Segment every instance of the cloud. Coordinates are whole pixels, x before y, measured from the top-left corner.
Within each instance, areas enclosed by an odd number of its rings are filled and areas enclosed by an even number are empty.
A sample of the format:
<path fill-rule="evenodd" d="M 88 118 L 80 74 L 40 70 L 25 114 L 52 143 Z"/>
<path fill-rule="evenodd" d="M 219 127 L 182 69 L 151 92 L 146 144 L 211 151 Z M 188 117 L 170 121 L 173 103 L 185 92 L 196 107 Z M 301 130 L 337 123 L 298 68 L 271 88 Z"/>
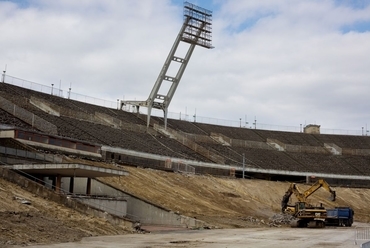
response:
<path fill-rule="evenodd" d="M 349 5 L 347 1 L 242 1 L 231 0 L 227 1 L 206 1 L 206 8 L 213 7 L 213 49 L 196 47 L 169 108 L 169 112 L 195 114 L 201 116 L 232 120 L 236 126 L 240 119 L 246 117 L 251 124 L 255 115 L 259 122 L 270 125 L 295 126 L 302 124 L 316 123 L 327 129 L 360 129 L 370 122 L 368 112 L 370 105 L 367 95 L 370 90 L 370 45 L 370 5 L 359 2 Z M 46 85 L 62 83 L 62 88 L 66 93 L 71 83 L 73 92 L 114 101 L 118 98 L 128 100 L 146 100 L 169 52 L 182 24 L 182 1 L 153 1 L 149 0 L 135 1 L 53 1 L 39 0 L 30 2 L 0 2 L 0 30 L 2 30 L 0 42 L 0 65 L 7 65 L 8 74 Z M 181 51 L 186 52 L 186 45 Z"/>

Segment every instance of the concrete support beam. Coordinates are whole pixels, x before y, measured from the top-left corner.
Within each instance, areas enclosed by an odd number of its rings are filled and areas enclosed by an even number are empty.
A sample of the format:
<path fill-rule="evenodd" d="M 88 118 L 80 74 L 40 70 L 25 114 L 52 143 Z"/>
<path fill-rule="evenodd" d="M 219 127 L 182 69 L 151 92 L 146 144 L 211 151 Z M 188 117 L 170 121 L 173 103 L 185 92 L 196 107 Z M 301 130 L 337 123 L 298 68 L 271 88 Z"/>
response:
<path fill-rule="evenodd" d="M 74 177 L 70 177 L 69 190 L 70 193 L 74 193 Z"/>
<path fill-rule="evenodd" d="M 56 193 L 60 194 L 61 192 L 61 179 L 62 179 L 61 175 L 57 175 L 56 178 L 56 182 L 55 189 Z"/>
<path fill-rule="evenodd" d="M 91 178 L 88 178 L 87 181 L 86 191 L 86 195 L 91 195 L 91 182 L 92 182 Z"/>

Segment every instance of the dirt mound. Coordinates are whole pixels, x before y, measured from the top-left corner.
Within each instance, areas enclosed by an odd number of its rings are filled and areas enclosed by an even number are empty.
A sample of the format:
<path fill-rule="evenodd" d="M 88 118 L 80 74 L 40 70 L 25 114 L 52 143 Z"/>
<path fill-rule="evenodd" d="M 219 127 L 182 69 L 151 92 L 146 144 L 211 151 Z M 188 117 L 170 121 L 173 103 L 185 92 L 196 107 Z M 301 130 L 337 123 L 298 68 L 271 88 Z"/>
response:
<path fill-rule="evenodd" d="M 290 182 L 276 182 L 261 180 L 247 180 L 231 178 L 225 178 L 215 177 L 208 175 L 192 175 L 176 173 L 170 173 L 156 170 L 130 167 L 123 167 L 129 172 L 129 176 L 117 178 L 107 178 L 101 179 L 105 182 L 141 198 L 176 212 L 203 220 L 215 227 L 243 227 L 259 225 L 260 222 L 249 221 L 248 217 L 252 217 L 263 220 L 267 226 L 270 221 L 270 217 L 281 213 L 281 203 L 282 197 L 289 186 Z M 370 189 L 348 188 L 334 188 L 337 193 L 337 199 L 334 203 L 330 199 L 330 193 L 321 188 L 308 198 L 308 202 L 314 205 L 318 205 L 322 204 L 324 207 L 331 208 L 339 206 L 349 206 L 355 209 L 355 219 L 359 221 L 368 222 L 370 212 L 366 207 L 370 201 Z M 312 185 L 298 184 L 303 191 L 307 189 Z M 298 200 L 292 194 L 289 204 L 293 204 Z"/>

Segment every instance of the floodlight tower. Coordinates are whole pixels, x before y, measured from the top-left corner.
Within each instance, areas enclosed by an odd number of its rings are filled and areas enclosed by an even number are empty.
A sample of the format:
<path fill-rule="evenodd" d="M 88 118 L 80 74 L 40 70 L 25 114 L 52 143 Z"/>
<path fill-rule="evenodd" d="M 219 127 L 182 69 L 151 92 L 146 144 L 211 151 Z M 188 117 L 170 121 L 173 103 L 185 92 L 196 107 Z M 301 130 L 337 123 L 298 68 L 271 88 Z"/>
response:
<path fill-rule="evenodd" d="M 187 2 L 184 2 L 184 22 L 163 66 L 151 92 L 147 100 L 145 101 L 121 101 L 121 110 L 124 105 L 130 105 L 135 106 L 138 113 L 140 107 L 148 107 L 147 122 L 147 127 L 149 127 L 152 107 L 163 110 L 164 114 L 164 127 L 167 128 L 167 120 L 168 108 L 192 54 L 195 47 L 197 45 L 210 49 L 213 48 L 212 44 L 212 11 L 210 11 Z M 184 58 L 181 58 L 175 55 L 180 42 L 185 42 L 190 44 L 187 52 Z M 181 64 L 175 76 L 167 75 L 167 71 L 173 61 Z M 164 81 L 169 82 L 170 86 L 166 95 L 158 93 Z"/>

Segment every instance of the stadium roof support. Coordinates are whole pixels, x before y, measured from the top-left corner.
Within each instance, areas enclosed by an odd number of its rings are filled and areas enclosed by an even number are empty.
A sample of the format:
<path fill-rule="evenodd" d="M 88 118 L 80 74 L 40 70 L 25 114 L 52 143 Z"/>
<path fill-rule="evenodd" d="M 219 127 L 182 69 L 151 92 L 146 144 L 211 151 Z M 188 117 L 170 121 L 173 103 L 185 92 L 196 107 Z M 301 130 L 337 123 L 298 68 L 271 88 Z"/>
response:
<path fill-rule="evenodd" d="M 180 31 L 172 47 L 150 94 L 148 99 L 145 101 L 121 101 L 121 108 L 126 105 L 131 105 L 136 107 L 138 113 L 141 106 L 148 108 L 147 121 L 147 127 L 149 127 L 152 108 L 161 109 L 164 113 L 164 126 L 167 127 L 167 118 L 168 108 L 191 56 L 196 45 L 197 45 L 207 48 L 212 48 L 212 34 L 211 30 L 212 20 L 212 12 L 187 2 L 184 2 L 184 22 Z M 178 57 L 175 55 L 180 42 L 185 42 L 190 44 L 187 52 L 184 58 Z M 172 62 L 180 63 L 180 66 L 175 76 L 167 75 L 167 72 Z M 160 89 L 164 81 L 169 82 L 170 86 L 167 94 L 159 94 Z"/>

